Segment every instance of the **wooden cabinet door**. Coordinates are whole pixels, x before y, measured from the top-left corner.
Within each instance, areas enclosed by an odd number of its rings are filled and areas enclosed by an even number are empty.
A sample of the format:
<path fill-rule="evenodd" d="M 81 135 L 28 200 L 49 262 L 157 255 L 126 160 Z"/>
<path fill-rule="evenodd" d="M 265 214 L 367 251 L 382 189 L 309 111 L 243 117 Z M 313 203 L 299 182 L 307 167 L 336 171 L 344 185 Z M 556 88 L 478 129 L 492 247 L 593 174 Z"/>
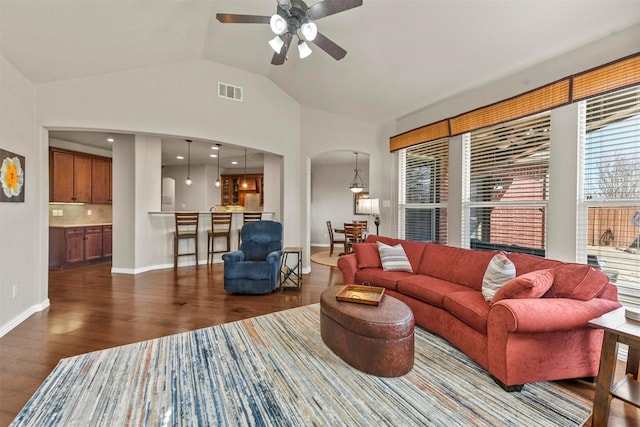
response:
<path fill-rule="evenodd" d="M 92 176 L 91 180 L 92 184 L 92 198 L 91 196 L 92 203 L 99 204 L 111 204 L 111 164 L 112 162 L 108 160 L 98 159 L 93 158 L 92 161 Z"/>
<path fill-rule="evenodd" d="M 85 230 L 85 260 L 93 260 L 102 258 L 103 246 L 103 235 L 102 226 L 88 226 Z"/>
<path fill-rule="evenodd" d="M 66 263 L 72 263 L 84 261 L 85 257 L 85 246 L 84 242 L 85 234 L 85 227 L 74 227 L 65 229 L 66 251 Z"/>
<path fill-rule="evenodd" d="M 50 201 L 57 202 L 73 202 L 74 194 L 74 181 L 73 177 L 74 167 L 74 156 L 69 153 L 55 151 L 51 151 L 50 160 Z"/>
<path fill-rule="evenodd" d="M 81 203 L 91 203 L 92 177 L 92 159 L 89 157 L 74 155 L 73 168 L 74 194 L 73 201 Z"/>
<path fill-rule="evenodd" d="M 103 226 L 103 235 L 102 240 L 103 248 L 102 253 L 103 257 L 108 257 L 112 256 L 112 225 Z"/>

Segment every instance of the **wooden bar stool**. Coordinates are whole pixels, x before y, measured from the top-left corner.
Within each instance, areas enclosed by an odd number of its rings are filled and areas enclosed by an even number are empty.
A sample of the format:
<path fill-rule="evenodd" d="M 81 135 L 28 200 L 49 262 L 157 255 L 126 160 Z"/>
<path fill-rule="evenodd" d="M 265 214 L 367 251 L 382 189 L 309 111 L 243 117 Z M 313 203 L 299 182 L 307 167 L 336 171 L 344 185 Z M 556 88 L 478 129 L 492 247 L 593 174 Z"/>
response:
<path fill-rule="evenodd" d="M 175 215 L 174 250 L 174 269 L 177 269 L 179 256 L 188 256 L 195 255 L 195 265 L 198 266 L 198 220 L 199 214 L 197 213 L 176 212 Z M 188 240 L 193 238 L 194 244 L 194 252 L 180 253 L 179 250 L 179 242 L 182 240 Z"/>
<path fill-rule="evenodd" d="M 208 255 L 207 262 L 212 264 L 214 255 L 216 253 L 228 252 L 231 250 L 230 245 L 230 236 L 232 216 L 232 212 L 211 212 L 211 228 L 208 232 Z M 215 250 L 215 237 L 226 237 L 226 246 L 224 250 Z"/>
<path fill-rule="evenodd" d="M 243 225 L 249 223 L 259 221 L 262 219 L 262 213 L 260 212 L 243 212 Z M 239 229 L 238 230 L 238 249 L 240 246 L 241 238 L 241 234 L 242 228 L 241 228 Z"/>

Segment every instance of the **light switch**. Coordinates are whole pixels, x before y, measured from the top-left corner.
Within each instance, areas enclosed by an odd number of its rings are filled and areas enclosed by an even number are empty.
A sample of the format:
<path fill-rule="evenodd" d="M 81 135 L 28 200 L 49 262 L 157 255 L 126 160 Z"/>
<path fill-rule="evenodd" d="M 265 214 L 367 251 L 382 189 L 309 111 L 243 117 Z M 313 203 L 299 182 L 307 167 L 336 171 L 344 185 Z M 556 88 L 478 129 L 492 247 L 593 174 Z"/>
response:
<path fill-rule="evenodd" d="M 90 215 L 88 216 L 92 215 L 92 210 L 90 209 L 88 210 L 87 211 L 87 215 Z"/>

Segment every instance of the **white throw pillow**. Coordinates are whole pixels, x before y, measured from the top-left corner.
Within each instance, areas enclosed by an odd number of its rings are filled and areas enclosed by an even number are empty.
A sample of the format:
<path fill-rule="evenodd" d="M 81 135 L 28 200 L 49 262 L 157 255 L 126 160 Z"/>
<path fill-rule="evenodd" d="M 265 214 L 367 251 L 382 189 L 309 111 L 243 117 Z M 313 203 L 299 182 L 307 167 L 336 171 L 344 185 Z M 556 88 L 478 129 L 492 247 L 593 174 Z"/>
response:
<path fill-rule="evenodd" d="M 384 271 L 400 271 L 413 272 L 411 265 L 401 244 L 394 246 L 387 245 L 377 241 L 382 267 Z"/>
<path fill-rule="evenodd" d="M 482 287 L 482 293 L 485 300 L 490 301 L 498 290 L 510 280 L 516 277 L 516 272 L 514 264 L 510 261 L 504 253 L 498 253 L 490 260 L 483 278 Z"/>

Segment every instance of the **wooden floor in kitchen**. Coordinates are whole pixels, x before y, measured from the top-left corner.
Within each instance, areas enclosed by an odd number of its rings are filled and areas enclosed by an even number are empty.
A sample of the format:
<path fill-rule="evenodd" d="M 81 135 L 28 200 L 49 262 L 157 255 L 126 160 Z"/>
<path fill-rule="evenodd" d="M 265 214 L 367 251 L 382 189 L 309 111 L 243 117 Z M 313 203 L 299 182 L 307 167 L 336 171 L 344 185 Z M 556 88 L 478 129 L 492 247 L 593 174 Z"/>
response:
<path fill-rule="evenodd" d="M 49 295 L 51 306 L 46 310 L 35 314 L 0 339 L 0 426 L 8 425 L 55 366 L 61 358 L 224 323 L 318 302 L 322 291 L 328 286 L 341 284 L 341 273 L 335 268 L 312 263 L 312 273 L 304 275 L 301 289 L 288 289 L 261 296 L 229 295 L 223 289 L 223 264 L 152 271 L 136 275 L 110 274 L 111 262 L 71 269 L 49 272 Z M 637 408 L 614 399 L 609 426 L 640 426 L 640 414 Z M 594 384 L 580 381 L 561 381 L 562 385 L 588 397 L 593 398 Z"/>

